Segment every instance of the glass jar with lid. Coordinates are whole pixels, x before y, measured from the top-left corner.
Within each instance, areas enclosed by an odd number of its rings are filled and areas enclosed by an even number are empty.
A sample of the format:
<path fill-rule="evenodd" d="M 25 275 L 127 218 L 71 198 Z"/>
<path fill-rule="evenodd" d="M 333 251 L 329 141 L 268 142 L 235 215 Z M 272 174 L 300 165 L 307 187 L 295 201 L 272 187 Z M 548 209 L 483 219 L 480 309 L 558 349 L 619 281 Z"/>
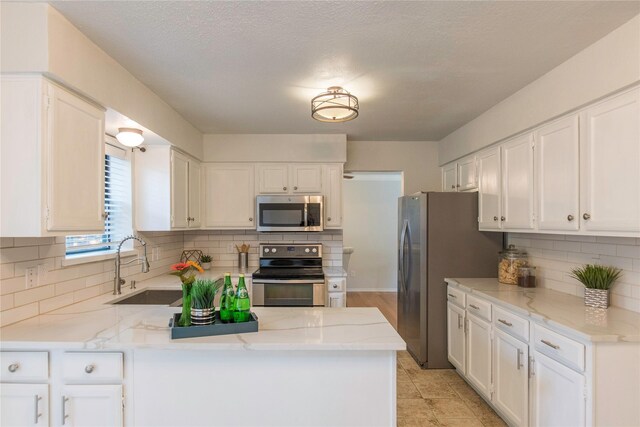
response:
<path fill-rule="evenodd" d="M 528 266 L 527 253 L 516 249 L 514 245 L 509 245 L 507 249 L 500 252 L 499 254 L 498 275 L 498 279 L 500 283 L 512 285 L 518 285 L 518 270 L 519 268 Z"/>

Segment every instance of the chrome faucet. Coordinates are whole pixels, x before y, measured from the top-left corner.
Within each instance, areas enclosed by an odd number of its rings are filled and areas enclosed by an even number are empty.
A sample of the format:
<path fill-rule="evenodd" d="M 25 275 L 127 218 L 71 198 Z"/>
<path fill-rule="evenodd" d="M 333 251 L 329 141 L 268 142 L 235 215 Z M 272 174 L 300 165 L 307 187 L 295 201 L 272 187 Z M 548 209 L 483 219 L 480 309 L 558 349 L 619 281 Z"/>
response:
<path fill-rule="evenodd" d="M 121 265 L 121 248 L 124 242 L 128 240 L 136 240 L 140 242 L 144 250 L 144 253 L 142 257 L 137 257 L 125 263 L 125 265 L 132 263 L 132 262 L 141 261 L 142 265 L 142 273 L 148 273 L 150 269 L 150 265 L 147 258 L 147 251 L 146 242 L 140 238 L 133 235 L 125 237 L 118 246 L 115 261 L 115 267 L 114 288 L 113 295 L 117 295 L 121 294 L 121 287 L 126 281 L 120 277 Z"/>

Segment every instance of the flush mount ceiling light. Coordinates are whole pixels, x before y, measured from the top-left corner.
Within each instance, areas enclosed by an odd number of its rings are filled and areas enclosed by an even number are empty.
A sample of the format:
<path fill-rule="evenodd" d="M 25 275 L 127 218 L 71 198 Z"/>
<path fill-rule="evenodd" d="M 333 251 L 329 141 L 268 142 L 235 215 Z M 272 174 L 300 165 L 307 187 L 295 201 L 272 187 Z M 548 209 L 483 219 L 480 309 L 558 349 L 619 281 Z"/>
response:
<path fill-rule="evenodd" d="M 331 86 L 326 91 L 311 99 L 312 117 L 319 121 L 333 123 L 349 121 L 355 119 L 358 115 L 359 105 L 357 97 L 351 94 L 340 86 Z"/>
<path fill-rule="evenodd" d="M 142 130 L 134 128 L 119 128 L 116 137 L 117 140 L 122 144 L 129 147 L 135 147 L 140 145 L 144 141 L 143 132 Z"/>

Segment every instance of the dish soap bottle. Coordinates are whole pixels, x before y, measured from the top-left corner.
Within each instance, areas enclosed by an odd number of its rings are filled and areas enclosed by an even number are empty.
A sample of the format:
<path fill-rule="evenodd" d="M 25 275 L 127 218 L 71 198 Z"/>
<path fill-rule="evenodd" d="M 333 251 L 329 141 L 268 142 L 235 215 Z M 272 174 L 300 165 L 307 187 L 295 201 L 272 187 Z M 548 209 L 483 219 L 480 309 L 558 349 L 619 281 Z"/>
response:
<path fill-rule="evenodd" d="M 228 323 L 233 321 L 233 314 L 235 295 L 233 286 L 231 280 L 230 273 L 224 273 L 224 284 L 220 300 L 220 318 L 223 323 Z"/>
<path fill-rule="evenodd" d="M 236 293 L 235 295 L 233 315 L 234 322 L 238 323 L 245 322 L 249 321 L 250 317 L 250 300 L 247 289 L 245 283 L 244 274 L 240 274 Z"/>

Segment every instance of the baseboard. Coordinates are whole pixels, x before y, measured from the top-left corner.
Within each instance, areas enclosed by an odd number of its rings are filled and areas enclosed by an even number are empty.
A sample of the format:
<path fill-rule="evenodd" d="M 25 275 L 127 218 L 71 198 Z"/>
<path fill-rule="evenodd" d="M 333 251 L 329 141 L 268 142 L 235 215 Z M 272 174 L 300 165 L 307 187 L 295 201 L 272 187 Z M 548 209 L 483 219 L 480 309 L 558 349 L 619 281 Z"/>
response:
<path fill-rule="evenodd" d="M 348 292 L 397 292 L 397 288 L 348 288 L 347 291 Z"/>

